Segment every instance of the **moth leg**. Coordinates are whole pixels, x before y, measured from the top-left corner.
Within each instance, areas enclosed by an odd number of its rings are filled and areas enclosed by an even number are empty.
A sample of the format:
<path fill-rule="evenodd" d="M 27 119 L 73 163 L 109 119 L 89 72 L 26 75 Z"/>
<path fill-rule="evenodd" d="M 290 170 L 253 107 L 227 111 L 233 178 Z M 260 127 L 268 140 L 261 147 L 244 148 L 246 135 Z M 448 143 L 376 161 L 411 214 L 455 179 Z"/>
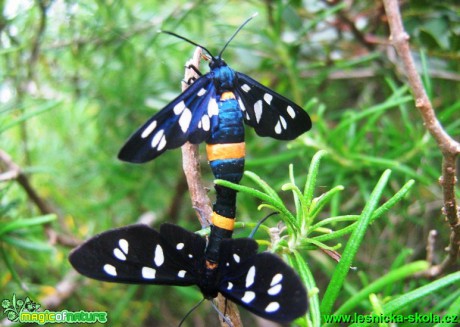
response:
<path fill-rule="evenodd" d="M 224 316 L 227 316 L 228 300 L 227 297 L 226 299 L 225 297 L 225 305 Z"/>
<path fill-rule="evenodd" d="M 211 305 L 215 310 L 221 318 L 223 322 L 224 322 L 230 327 L 234 327 L 234 326 L 231 320 L 223 313 L 222 313 L 214 302 L 214 299 L 210 301 Z"/>
<path fill-rule="evenodd" d="M 270 217 L 274 215 L 279 214 L 279 212 L 273 212 L 267 215 L 267 216 L 260 220 L 251 232 L 248 238 L 253 238 L 259 227 Z"/>
<path fill-rule="evenodd" d="M 198 76 L 202 76 L 202 74 L 196 66 L 192 64 L 188 64 L 190 65 L 186 65 L 185 68 L 188 69 L 192 69 Z M 195 79 L 196 81 L 196 78 Z"/>
<path fill-rule="evenodd" d="M 183 85 L 187 87 L 193 84 L 199 77 L 203 76 L 203 75 L 195 65 L 193 59 L 191 59 L 186 62 L 184 66 L 185 68 L 185 75 L 183 80 L 182 81 Z"/>
<path fill-rule="evenodd" d="M 192 77 L 187 80 L 183 79 L 182 78 L 182 82 L 187 85 L 189 86 L 193 84 L 197 79 L 196 77 Z"/>
<path fill-rule="evenodd" d="M 192 69 L 196 76 L 193 76 L 187 79 L 188 80 L 183 79 L 182 82 L 187 85 L 189 86 L 195 82 L 198 78 L 202 76 L 202 74 L 196 66 L 188 62 L 187 63 L 185 66 L 186 69 Z M 199 77 L 196 77 L 197 76 Z"/>

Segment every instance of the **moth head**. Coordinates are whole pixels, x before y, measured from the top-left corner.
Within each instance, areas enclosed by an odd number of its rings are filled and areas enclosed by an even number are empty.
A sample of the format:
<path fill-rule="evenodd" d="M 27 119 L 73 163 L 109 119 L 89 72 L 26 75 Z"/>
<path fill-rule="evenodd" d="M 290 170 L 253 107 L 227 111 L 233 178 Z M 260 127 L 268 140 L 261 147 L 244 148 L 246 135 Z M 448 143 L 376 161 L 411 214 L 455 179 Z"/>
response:
<path fill-rule="evenodd" d="M 209 67 L 212 69 L 219 68 L 225 66 L 227 66 L 226 62 L 219 56 L 217 57 L 212 57 L 211 62 L 210 60 Z"/>

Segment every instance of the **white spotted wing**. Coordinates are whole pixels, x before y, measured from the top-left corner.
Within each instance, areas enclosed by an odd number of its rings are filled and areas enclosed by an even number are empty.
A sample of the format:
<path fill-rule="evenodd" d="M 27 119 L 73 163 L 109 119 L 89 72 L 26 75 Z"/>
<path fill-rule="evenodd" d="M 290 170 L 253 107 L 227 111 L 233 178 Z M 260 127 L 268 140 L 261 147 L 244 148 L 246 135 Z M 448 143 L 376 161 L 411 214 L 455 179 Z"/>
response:
<path fill-rule="evenodd" d="M 257 242 L 252 239 L 224 239 L 221 244 L 219 261 L 215 275 L 206 270 L 205 255 L 206 243 L 205 239 L 176 225 L 163 224 L 158 232 L 145 225 L 133 225 L 107 231 L 88 240 L 72 252 L 69 259 L 74 268 L 81 274 L 94 279 L 111 282 L 145 284 L 164 284 L 181 286 L 196 285 L 201 289 L 205 297 L 220 292 L 226 297 L 257 315 L 274 321 L 288 322 L 306 313 L 308 303 L 305 288 L 294 270 L 275 255 L 268 253 L 257 253 Z"/>
<path fill-rule="evenodd" d="M 120 160 L 136 163 L 142 163 L 154 159 L 168 149 L 173 149 L 181 146 L 188 141 L 195 144 L 205 141 L 210 134 L 218 116 L 218 107 L 216 101 L 216 92 L 210 75 L 206 74 L 197 79 L 193 84 L 165 107 L 152 117 L 135 132 L 130 137 L 119 152 L 118 156 Z"/>
<path fill-rule="evenodd" d="M 270 320 L 281 322 L 287 322 L 306 313 L 308 306 L 307 296 L 304 286 L 295 271 L 274 254 L 268 253 L 257 253 L 257 243 L 251 239 L 236 239 L 234 240 L 223 240 L 221 247 L 221 274 L 222 278 L 219 284 L 219 290 L 225 297 L 242 306 L 257 315 Z"/>
<path fill-rule="evenodd" d="M 144 225 L 132 225 L 107 231 L 92 238 L 74 250 L 69 257 L 70 262 L 78 272 L 88 277 L 103 281 L 123 283 L 150 284 L 164 284 L 184 286 L 197 284 L 200 280 L 196 270 L 197 265 L 204 265 L 203 256 L 206 243 L 204 239 L 179 227 L 166 224 L 161 227 L 160 233 Z"/>
<path fill-rule="evenodd" d="M 236 72 L 237 80 L 235 91 L 240 107 L 244 114 L 245 123 L 253 127 L 258 135 L 263 136 L 269 136 L 281 140 L 290 140 L 294 139 L 311 128 L 311 121 L 309 115 L 299 106 L 290 100 L 264 86 L 250 77 L 240 72 Z"/>

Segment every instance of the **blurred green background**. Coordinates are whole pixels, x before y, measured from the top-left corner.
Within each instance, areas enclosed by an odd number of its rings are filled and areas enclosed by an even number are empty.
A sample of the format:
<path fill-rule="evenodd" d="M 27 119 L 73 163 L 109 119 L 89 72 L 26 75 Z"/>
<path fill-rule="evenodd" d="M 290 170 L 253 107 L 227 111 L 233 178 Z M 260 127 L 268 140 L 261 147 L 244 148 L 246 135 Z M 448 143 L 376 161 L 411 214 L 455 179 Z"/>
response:
<path fill-rule="evenodd" d="M 224 57 L 229 66 L 248 75 L 305 107 L 314 121 L 312 130 L 290 143 L 257 136 L 251 128 L 247 128 L 247 170 L 255 172 L 281 194 L 288 204 L 292 200 L 289 193 L 281 191 L 281 186 L 289 181 L 288 167 L 292 162 L 298 184 L 304 183 L 311 158 L 319 149 L 327 150 L 318 177 L 317 196 L 339 184 L 346 188 L 321 212 L 321 218 L 360 213 L 382 172 L 389 167 L 393 172 L 382 200 L 387 199 L 412 178 L 416 183 L 408 197 L 370 227 L 354 265 L 359 269 L 351 274 L 338 302 L 343 302 L 355 292 L 399 263 L 425 259 L 427 233 L 434 228 L 437 232 L 434 261 L 438 263 L 444 258 L 450 231 L 441 213 L 442 196 L 439 184 L 441 154 L 423 125 L 403 75 L 400 61 L 388 41 L 389 32 L 383 7 L 380 1 L 173 1 L 49 1 L 1 0 L 0 35 L 0 147 L 21 169 L 38 195 L 55 215 L 50 227 L 64 240 L 51 245 L 40 218 L 43 214 L 18 182 L 3 174 L 0 183 L 0 221 L 3 226 L 16 222 L 15 228 L 0 232 L 0 299 L 29 296 L 50 310 L 77 310 L 109 311 L 109 326 L 175 326 L 191 307 L 201 299 L 199 291 L 193 288 L 131 286 L 103 283 L 72 275 L 67 258 L 73 240 L 83 240 L 105 230 L 137 222 L 146 215 L 152 219 L 154 228 L 167 221 L 196 231 L 200 228 L 190 201 L 182 171 L 180 150 L 169 151 L 145 166 L 120 162 L 116 156 L 127 137 L 152 115 L 180 93 L 185 61 L 193 54 L 194 46 L 168 35 L 156 33 L 160 29 L 173 31 L 218 52 L 239 25 L 255 11 L 260 14 L 244 28 L 227 49 Z M 402 13 L 418 68 L 441 123 L 451 136 L 460 135 L 460 87 L 460 6 L 453 1 L 431 1 L 412 0 L 403 2 Z M 336 263 L 318 250 L 302 253 L 312 269 L 321 297 Z M 267 214 L 256 209 L 261 202 L 246 194 L 239 194 L 236 215 L 240 222 L 257 222 Z M 185 323 L 190 326 L 215 325 L 217 318 L 209 304 L 203 304 Z M 443 299 L 460 295 L 459 290 L 450 288 L 424 299 L 417 305 L 427 310 Z M 419 277 L 386 291 L 389 297 L 401 294 L 429 281 Z M 203 177 L 207 186 L 212 189 L 213 178 L 201 147 Z M 246 326 L 262 324 L 241 309 Z M 358 307 L 361 314 L 370 311 L 367 299 Z M 235 237 L 246 236 L 249 229 L 236 230 Z M 272 218 L 265 224 L 275 226 L 278 219 Z M 1 173 L 9 171 L 3 162 Z M 68 286 L 70 291 L 62 293 L 63 286 Z M 242 185 L 252 184 L 244 177 Z"/>

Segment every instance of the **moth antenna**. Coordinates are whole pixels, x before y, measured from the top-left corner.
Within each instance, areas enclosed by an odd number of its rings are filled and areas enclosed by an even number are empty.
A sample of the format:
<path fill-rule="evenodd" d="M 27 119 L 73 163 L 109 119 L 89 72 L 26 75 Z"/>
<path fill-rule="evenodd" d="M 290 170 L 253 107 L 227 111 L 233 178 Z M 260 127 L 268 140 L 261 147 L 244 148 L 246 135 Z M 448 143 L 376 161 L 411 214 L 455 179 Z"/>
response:
<path fill-rule="evenodd" d="M 226 324 L 230 327 L 234 327 L 234 326 L 230 319 L 220 311 L 218 307 L 215 305 L 213 301 L 211 301 L 211 304 L 214 309 L 215 309 L 218 314 Z"/>
<path fill-rule="evenodd" d="M 224 46 L 222 50 L 220 52 L 218 56 L 220 59 L 222 55 L 222 54 L 228 45 L 238 33 L 248 22 L 258 15 L 258 13 L 254 13 L 254 14 L 243 22 L 230 38 Z"/>
<path fill-rule="evenodd" d="M 181 327 L 184 322 L 189 315 L 202 304 L 205 299 L 204 297 L 202 300 L 198 302 L 195 306 L 190 309 L 180 322 L 178 326 L 179 327 Z"/>
<path fill-rule="evenodd" d="M 191 44 L 201 48 L 205 51 L 212 57 L 214 58 L 214 57 L 208 49 L 201 45 L 184 37 L 173 32 L 160 30 L 157 32 L 168 34 L 174 36 Z"/>
<path fill-rule="evenodd" d="M 258 229 L 261 225 L 263 223 L 270 217 L 274 215 L 279 214 L 279 212 L 272 212 L 258 222 L 254 229 L 253 229 L 248 237 L 251 238 L 253 238 Z"/>

